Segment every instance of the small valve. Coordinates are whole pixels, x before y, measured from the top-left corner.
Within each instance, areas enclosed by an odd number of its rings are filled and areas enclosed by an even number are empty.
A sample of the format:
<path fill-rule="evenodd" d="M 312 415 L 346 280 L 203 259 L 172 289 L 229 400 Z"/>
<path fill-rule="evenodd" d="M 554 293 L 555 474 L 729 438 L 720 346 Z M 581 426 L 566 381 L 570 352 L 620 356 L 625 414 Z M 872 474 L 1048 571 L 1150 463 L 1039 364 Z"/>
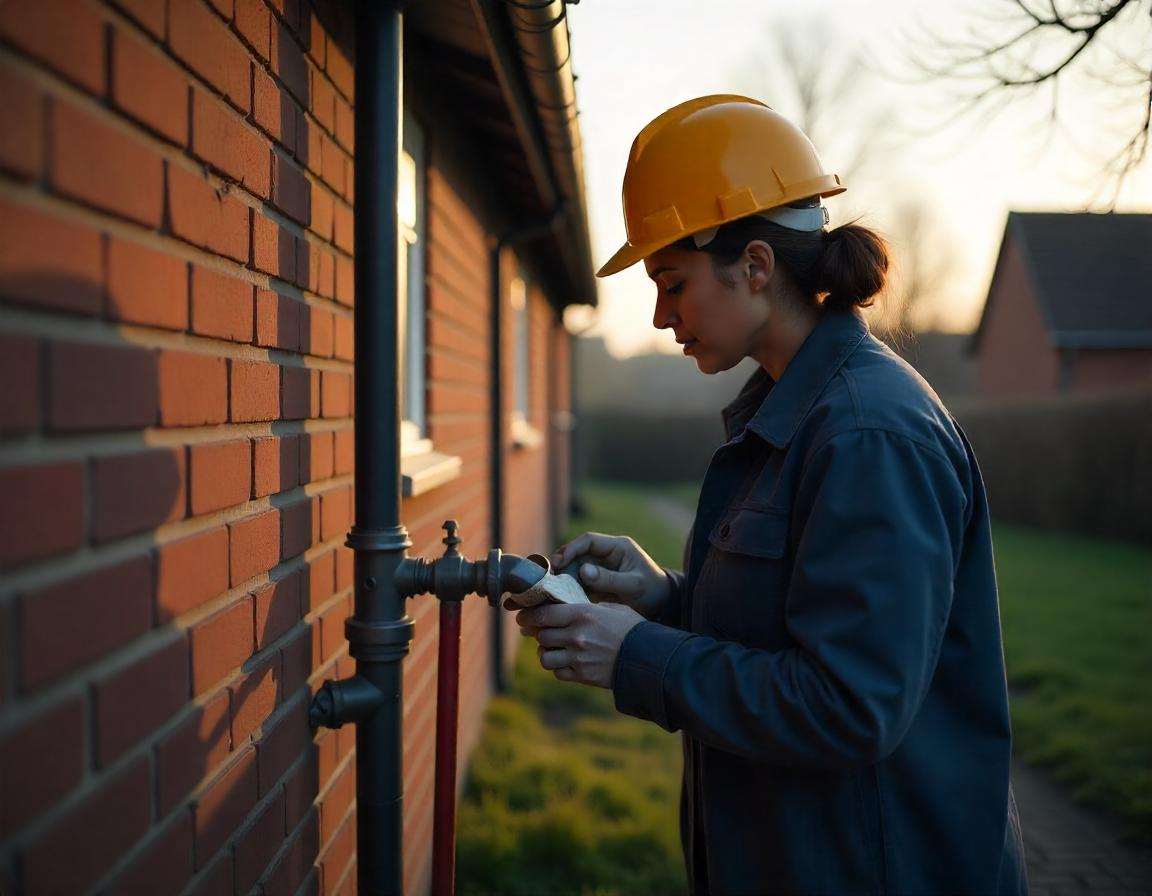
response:
<path fill-rule="evenodd" d="M 444 556 L 449 557 L 455 557 L 460 555 L 459 547 L 462 543 L 462 539 L 458 535 L 458 524 L 456 520 L 448 519 L 442 526 L 448 535 L 441 541 L 447 546 Z"/>

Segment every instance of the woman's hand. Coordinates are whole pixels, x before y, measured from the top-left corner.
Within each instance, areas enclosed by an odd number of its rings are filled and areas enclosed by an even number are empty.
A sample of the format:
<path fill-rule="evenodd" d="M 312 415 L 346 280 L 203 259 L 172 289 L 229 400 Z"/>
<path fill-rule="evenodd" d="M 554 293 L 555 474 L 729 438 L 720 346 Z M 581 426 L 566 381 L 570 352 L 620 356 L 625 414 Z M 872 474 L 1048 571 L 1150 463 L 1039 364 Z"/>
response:
<path fill-rule="evenodd" d="M 621 644 L 630 630 L 645 620 L 636 611 L 619 603 L 608 602 L 600 604 L 547 604 L 521 610 L 516 617 L 522 629 L 534 631 L 538 641 L 538 655 L 542 668 L 552 671 L 557 679 L 611 689 L 615 665 Z"/>
<path fill-rule="evenodd" d="M 671 587 L 667 575 L 632 538 L 621 536 L 613 536 L 590 532 L 582 534 L 570 542 L 557 548 L 552 557 L 553 569 L 560 569 L 578 562 L 579 580 L 593 601 L 608 601 L 625 604 L 645 617 L 651 618 L 659 614 L 668 599 Z"/>

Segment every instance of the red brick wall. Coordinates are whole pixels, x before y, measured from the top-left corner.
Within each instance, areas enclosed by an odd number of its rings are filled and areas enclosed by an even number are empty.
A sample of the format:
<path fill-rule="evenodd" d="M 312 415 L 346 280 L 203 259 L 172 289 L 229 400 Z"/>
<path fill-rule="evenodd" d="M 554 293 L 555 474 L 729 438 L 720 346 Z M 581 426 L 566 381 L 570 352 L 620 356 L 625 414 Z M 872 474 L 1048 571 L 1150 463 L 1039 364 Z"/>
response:
<path fill-rule="evenodd" d="M 0 3 L 0 92 L 8 123 L 0 134 L 0 681 L 0 892 L 189 892 L 342 893 L 355 891 L 355 729 L 311 733 L 305 721 L 311 694 L 324 680 L 353 673 L 342 629 L 352 607 L 352 554 L 342 543 L 352 522 L 353 84 L 347 4 L 314 8 L 292 0 L 46 0 L 28 4 Z M 491 544 L 488 227 L 467 185 L 432 158 L 428 171 L 428 411 L 435 448 L 463 459 L 462 477 L 402 505 L 417 556 L 439 556 L 444 519 L 459 520 L 468 557 L 481 558 Z M 429 885 L 437 602 L 421 596 L 408 607 L 417 629 L 407 663 L 404 750 L 406 892 L 424 893 Z M 544 480 L 547 446 L 508 453 L 508 551 L 551 547 Z M 488 698 L 492 615 L 485 602 L 472 597 L 464 605 L 460 780 Z M 542 295 L 533 294 L 533 422 L 547 434 L 547 344 L 562 339 Z"/>
<path fill-rule="evenodd" d="M 1152 386 L 1152 349 L 1117 349 L 1113 350 L 1080 350 L 1075 354 L 1071 388 L 1074 392 L 1101 392 Z"/>
<path fill-rule="evenodd" d="M 1010 237 L 1003 248 L 997 264 L 980 335 L 978 353 L 977 395 L 992 399 L 1056 393 L 1059 381 L 1060 359 L 1049 343 L 1044 323 L 1018 252 Z"/>

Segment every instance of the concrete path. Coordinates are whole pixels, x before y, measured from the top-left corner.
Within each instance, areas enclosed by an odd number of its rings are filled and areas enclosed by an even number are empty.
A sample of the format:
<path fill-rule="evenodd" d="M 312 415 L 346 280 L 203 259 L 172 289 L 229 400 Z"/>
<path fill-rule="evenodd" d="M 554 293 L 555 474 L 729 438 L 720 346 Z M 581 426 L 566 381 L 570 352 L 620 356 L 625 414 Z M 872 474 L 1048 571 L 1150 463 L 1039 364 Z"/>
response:
<path fill-rule="evenodd" d="M 1152 896 L 1152 848 L 1139 848 L 1124 842 L 1121 831 L 1111 822 L 1073 803 L 1063 791 L 1042 772 L 1018 762 L 1013 762 L 1012 781 L 1021 820 L 1032 896 Z M 649 500 L 649 508 L 677 532 L 686 534 L 691 526 L 694 514 L 677 501 L 655 493 Z"/>

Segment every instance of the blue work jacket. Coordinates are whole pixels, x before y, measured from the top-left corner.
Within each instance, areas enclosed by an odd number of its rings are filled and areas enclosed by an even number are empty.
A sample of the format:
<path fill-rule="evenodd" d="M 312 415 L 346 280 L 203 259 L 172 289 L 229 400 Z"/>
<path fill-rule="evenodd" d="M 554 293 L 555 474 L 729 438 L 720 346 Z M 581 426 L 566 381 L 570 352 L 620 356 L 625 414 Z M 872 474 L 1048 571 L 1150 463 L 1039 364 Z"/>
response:
<path fill-rule="evenodd" d="M 724 414 L 729 440 L 715 452 L 703 483 L 683 573 L 669 572 L 673 594 L 661 617 L 635 626 L 621 646 L 612 683 L 618 710 L 683 733 L 685 759 L 681 831 L 690 885 L 695 894 L 1019 894 L 1027 891 L 1018 821 L 1009 785 L 1010 731 L 988 510 L 977 463 L 963 433 L 922 377 L 873 337 L 858 313 L 826 312 L 777 382 L 759 370 Z"/>

